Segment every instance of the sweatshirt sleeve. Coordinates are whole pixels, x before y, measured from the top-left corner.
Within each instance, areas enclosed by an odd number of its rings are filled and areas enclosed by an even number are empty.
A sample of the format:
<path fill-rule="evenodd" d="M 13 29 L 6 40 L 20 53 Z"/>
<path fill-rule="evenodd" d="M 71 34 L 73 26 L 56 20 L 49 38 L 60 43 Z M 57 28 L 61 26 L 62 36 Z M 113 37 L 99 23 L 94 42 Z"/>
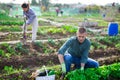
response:
<path fill-rule="evenodd" d="M 64 56 L 64 54 L 68 48 L 69 48 L 72 43 L 73 39 L 72 41 L 72 38 L 69 39 L 62 45 L 58 51 L 58 54 L 63 54 Z"/>

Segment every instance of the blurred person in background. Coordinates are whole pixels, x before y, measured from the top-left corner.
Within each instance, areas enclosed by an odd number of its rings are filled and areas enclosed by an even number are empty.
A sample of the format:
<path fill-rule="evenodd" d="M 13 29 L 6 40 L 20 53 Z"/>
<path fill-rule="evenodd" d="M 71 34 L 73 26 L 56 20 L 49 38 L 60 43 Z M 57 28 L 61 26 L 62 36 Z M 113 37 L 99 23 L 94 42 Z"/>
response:
<path fill-rule="evenodd" d="M 27 26 L 32 25 L 32 42 L 35 42 L 37 36 L 38 22 L 37 17 L 34 11 L 31 9 L 30 8 L 29 4 L 25 3 L 24 2 L 21 6 L 23 10 L 23 14 L 24 18 L 26 18 L 27 19 L 25 23 L 23 24 L 22 29 L 24 30 L 24 26 L 26 26 L 26 30 L 25 31 L 27 31 Z M 25 33 L 25 35 L 26 35 L 26 34 Z"/>

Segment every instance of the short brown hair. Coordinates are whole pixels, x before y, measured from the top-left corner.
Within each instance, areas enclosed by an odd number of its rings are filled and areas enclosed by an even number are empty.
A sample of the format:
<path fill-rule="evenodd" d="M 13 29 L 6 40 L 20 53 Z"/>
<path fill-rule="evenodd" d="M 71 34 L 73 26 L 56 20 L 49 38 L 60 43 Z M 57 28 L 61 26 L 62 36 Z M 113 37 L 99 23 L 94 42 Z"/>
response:
<path fill-rule="evenodd" d="M 78 30 L 79 33 L 86 33 L 86 29 L 82 27 L 81 26 Z"/>
<path fill-rule="evenodd" d="M 29 8 L 29 4 L 28 3 L 24 3 L 20 6 L 23 8 Z"/>

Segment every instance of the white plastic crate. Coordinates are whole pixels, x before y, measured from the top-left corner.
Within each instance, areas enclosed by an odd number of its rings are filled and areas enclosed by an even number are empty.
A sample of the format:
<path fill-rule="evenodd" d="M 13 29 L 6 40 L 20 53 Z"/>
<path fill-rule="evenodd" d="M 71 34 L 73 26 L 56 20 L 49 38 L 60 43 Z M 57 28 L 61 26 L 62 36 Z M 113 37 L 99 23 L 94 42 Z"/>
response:
<path fill-rule="evenodd" d="M 51 75 L 49 76 L 37 76 L 35 80 L 55 80 L 55 75 Z"/>

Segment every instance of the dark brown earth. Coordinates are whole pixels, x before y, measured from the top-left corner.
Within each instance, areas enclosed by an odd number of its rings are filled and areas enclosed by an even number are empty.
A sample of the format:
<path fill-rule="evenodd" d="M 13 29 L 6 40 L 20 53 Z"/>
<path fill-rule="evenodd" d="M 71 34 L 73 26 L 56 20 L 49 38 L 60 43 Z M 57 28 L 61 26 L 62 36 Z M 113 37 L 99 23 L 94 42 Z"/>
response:
<path fill-rule="evenodd" d="M 57 53 L 49 54 L 45 54 L 39 53 L 39 55 L 35 54 L 28 55 L 16 56 L 12 56 L 12 57 L 8 59 L 9 58 L 0 58 L 1 62 L 0 60 L 0 64 L 3 64 L 1 65 L 0 66 L 1 71 L 4 67 L 5 66 L 11 66 L 11 65 L 16 68 L 18 68 L 22 65 L 23 68 L 29 68 L 36 67 L 40 67 L 44 65 L 55 65 L 59 64 L 58 58 L 57 57 Z M 105 50 L 96 50 L 92 52 L 90 52 L 89 57 L 99 61 L 100 63 L 100 65 L 114 63 L 112 62 L 119 61 L 120 56 L 120 52 L 113 48 L 109 49 L 104 51 Z M 109 59 L 110 57 L 110 61 Z M 105 63 L 104 61 L 105 59 Z"/>
<path fill-rule="evenodd" d="M 53 39 L 59 39 L 68 37 L 72 35 L 73 35 L 75 34 L 69 33 L 64 34 L 62 33 L 58 33 L 54 34 L 50 33 L 42 34 L 38 33 L 37 36 L 37 40 L 42 40 L 50 38 Z M 22 38 L 22 33 L 1 33 L 0 35 L 0 39 L 1 43 L 3 41 L 11 41 L 20 40 L 21 36 Z M 27 40 L 31 40 L 31 35 L 32 37 L 31 33 L 27 33 Z"/>

